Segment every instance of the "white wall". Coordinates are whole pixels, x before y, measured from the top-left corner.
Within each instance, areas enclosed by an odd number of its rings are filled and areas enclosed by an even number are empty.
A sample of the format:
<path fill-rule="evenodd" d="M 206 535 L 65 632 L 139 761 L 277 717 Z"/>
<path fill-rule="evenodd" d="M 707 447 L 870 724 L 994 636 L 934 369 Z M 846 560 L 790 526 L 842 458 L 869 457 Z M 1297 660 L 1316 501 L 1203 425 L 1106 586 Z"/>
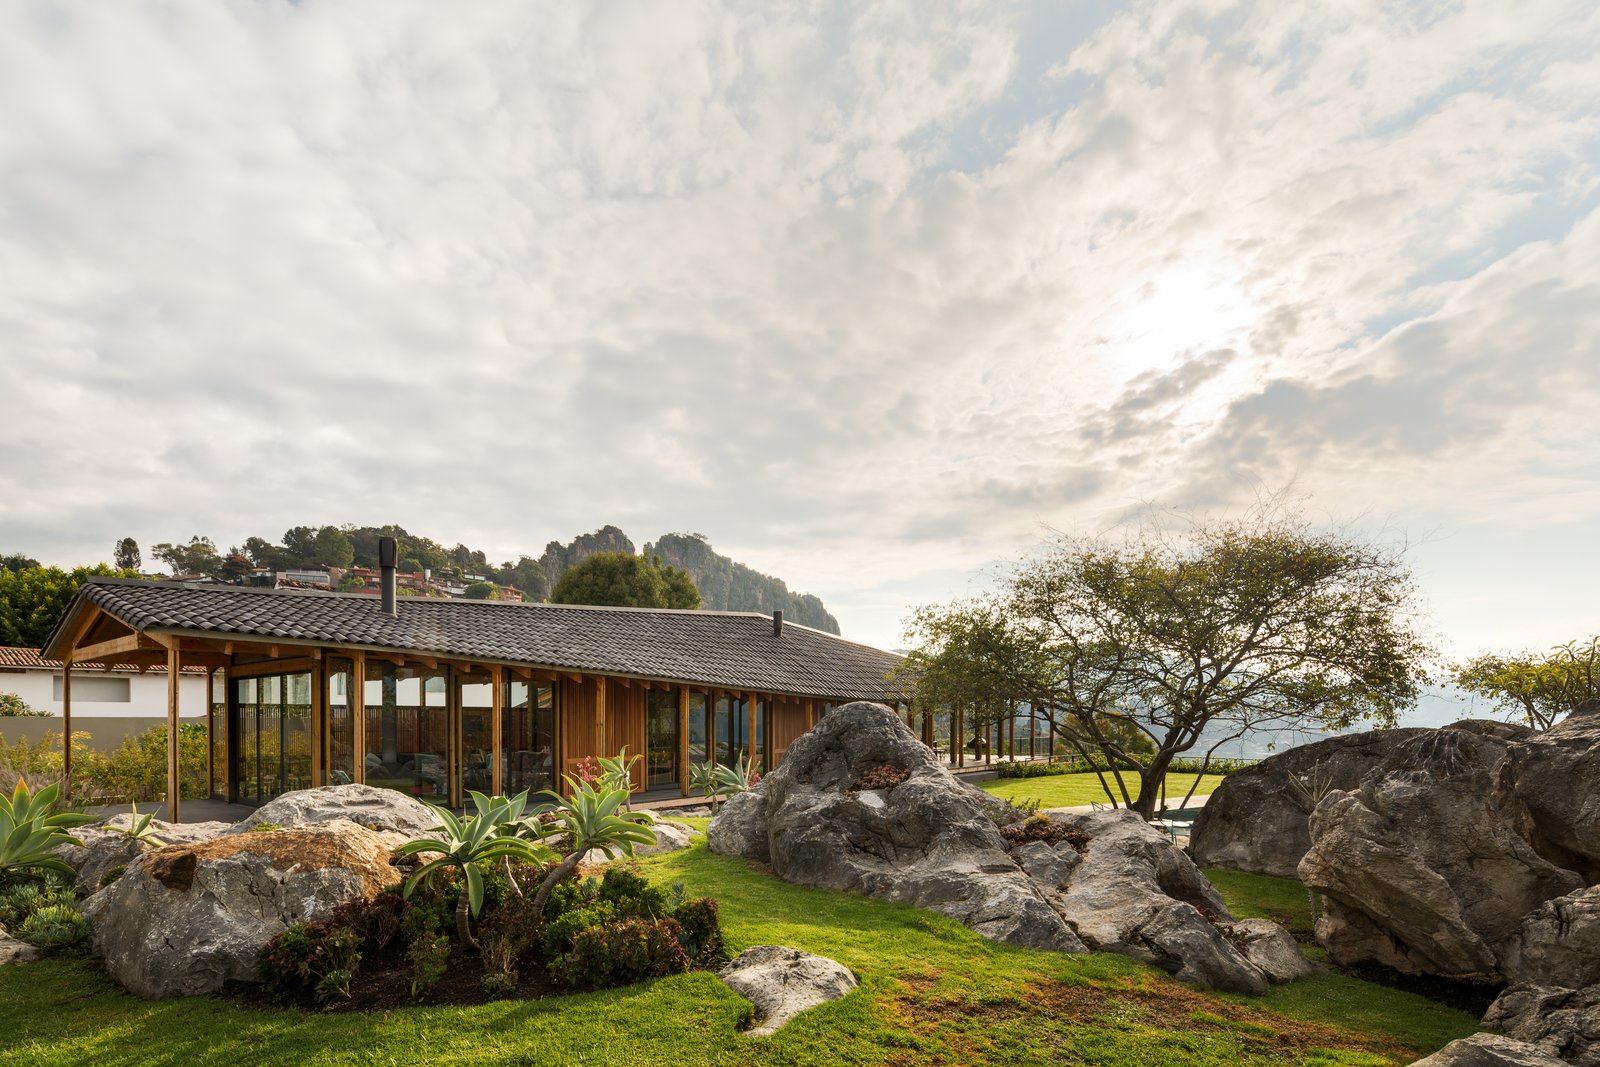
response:
<path fill-rule="evenodd" d="M 122 671 L 103 672 L 97 669 L 86 668 L 73 671 L 72 700 L 74 719 L 81 715 L 99 718 L 165 718 L 167 710 L 167 677 L 165 673 Z M 0 692 L 14 692 L 35 709 L 62 716 L 62 702 L 55 696 L 61 677 L 61 671 L 23 669 L 0 672 Z M 180 674 L 180 715 L 184 718 L 204 718 L 207 708 L 206 676 Z M 107 700 L 95 690 L 103 688 L 105 682 L 113 683 L 111 688 L 120 690 L 126 682 L 127 700 Z"/>

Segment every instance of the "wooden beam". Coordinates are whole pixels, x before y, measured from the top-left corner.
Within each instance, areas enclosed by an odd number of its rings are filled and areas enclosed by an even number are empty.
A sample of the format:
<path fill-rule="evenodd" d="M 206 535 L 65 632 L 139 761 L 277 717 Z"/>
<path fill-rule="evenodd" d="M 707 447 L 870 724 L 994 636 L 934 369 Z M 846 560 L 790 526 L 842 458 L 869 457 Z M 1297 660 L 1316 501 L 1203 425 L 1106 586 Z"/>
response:
<path fill-rule="evenodd" d="M 492 688 L 493 686 L 490 754 L 491 768 L 491 791 L 495 796 L 503 795 L 503 722 L 506 681 L 501 667 L 491 667 Z"/>
<path fill-rule="evenodd" d="M 167 821 L 174 824 L 180 821 L 180 797 L 179 735 L 181 663 L 179 650 L 174 642 L 168 649 L 168 719 L 167 784 L 168 788 Z"/>
<path fill-rule="evenodd" d="M 63 712 L 63 765 L 61 794 L 63 800 L 70 800 L 72 789 L 72 739 L 71 706 L 71 659 L 63 661 L 63 685 L 62 690 Z"/>
<path fill-rule="evenodd" d="M 73 649 L 68 659 L 69 662 L 86 662 L 97 661 L 145 649 L 156 650 L 159 646 L 142 635 L 136 633 Z"/>

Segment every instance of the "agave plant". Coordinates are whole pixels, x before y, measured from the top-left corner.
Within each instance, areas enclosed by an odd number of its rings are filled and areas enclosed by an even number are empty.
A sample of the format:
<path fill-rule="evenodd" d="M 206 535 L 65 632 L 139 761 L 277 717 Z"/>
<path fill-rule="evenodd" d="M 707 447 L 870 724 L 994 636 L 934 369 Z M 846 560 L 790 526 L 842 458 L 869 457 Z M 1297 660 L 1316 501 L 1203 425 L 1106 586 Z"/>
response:
<path fill-rule="evenodd" d="M 629 794 L 628 788 L 605 788 L 603 783 L 590 784 L 566 775 L 565 781 L 571 796 L 565 797 L 552 791 L 542 792 L 553 801 L 552 808 L 529 822 L 543 841 L 562 854 L 563 859 L 548 871 L 533 901 L 532 910 L 536 920 L 541 919 L 552 891 L 561 880 L 571 875 L 588 850 L 616 848 L 631 857 L 636 846 L 654 844 L 657 839 L 654 829 L 655 817 L 650 812 L 625 810 Z"/>
<path fill-rule="evenodd" d="M 35 793 L 30 790 L 25 779 L 19 779 L 10 798 L 0 792 L 0 877 L 27 870 L 54 871 L 72 879 L 77 873 L 53 852 L 63 844 L 83 845 L 82 840 L 67 831 L 92 820 L 92 815 L 53 811 L 58 795 L 58 786 L 52 783 Z"/>
<path fill-rule="evenodd" d="M 742 755 L 733 767 L 708 763 L 701 763 L 691 766 L 691 789 L 699 791 L 710 800 L 714 812 L 721 797 L 730 796 L 748 790 L 761 780 L 757 764 Z"/>
<path fill-rule="evenodd" d="M 136 803 L 130 802 L 131 816 L 131 822 L 127 828 L 119 829 L 119 833 L 131 840 L 159 847 L 164 843 L 155 836 L 155 832 L 151 826 L 155 816 L 153 812 L 142 815 L 138 813 Z"/>
<path fill-rule="evenodd" d="M 631 791 L 631 767 L 642 759 L 641 755 L 628 756 L 625 745 L 615 757 L 599 757 L 597 761 L 600 771 L 596 785 L 602 789 Z M 624 801 L 624 809 L 628 805 Z"/>
<path fill-rule="evenodd" d="M 525 838 L 501 833 L 502 828 L 517 820 L 509 815 L 513 808 L 521 815 L 517 798 L 487 797 L 472 791 L 471 796 L 477 815 L 460 817 L 440 808 L 438 812 L 442 824 L 434 831 L 442 836 L 412 840 L 396 850 L 399 854 L 441 853 L 415 871 L 405 883 L 402 895 L 409 899 L 417 886 L 450 867 L 461 871 L 465 883 L 456 906 L 457 934 L 463 945 L 476 949 L 478 944 L 471 934 L 470 920 L 481 912 L 485 894 L 484 880 L 478 863 L 499 858 L 520 858 L 532 863 L 540 860 L 540 845 Z"/>

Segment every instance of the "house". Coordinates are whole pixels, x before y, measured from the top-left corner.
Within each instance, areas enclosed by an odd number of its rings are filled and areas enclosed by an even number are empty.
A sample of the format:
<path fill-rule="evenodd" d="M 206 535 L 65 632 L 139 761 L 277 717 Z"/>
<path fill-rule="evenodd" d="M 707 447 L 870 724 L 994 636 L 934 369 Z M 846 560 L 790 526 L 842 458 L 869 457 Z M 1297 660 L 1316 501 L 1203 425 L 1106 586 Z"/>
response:
<path fill-rule="evenodd" d="M 751 758 L 764 767 L 777 766 L 788 745 L 834 704 L 856 699 L 895 700 L 890 674 L 900 656 L 758 613 L 634 609 L 400 597 L 392 565 L 383 569 L 379 597 L 295 589 L 181 585 L 107 578 L 87 580 L 47 642 L 43 654 L 69 664 L 66 677 L 102 676 L 105 666 L 166 664 L 170 673 L 195 666 L 210 673 L 213 697 L 203 710 L 211 732 L 211 793 L 237 803 L 258 804 L 292 789 L 351 781 L 386 786 L 457 805 L 468 789 L 502 793 L 555 788 L 587 758 L 627 753 L 646 757 L 634 767 L 633 789 L 687 794 L 691 765 Z M 170 688 L 169 724 L 177 723 L 184 694 Z M 176 779 L 176 740 L 169 747 L 169 777 Z"/>
<path fill-rule="evenodd" d="M 94 747 L 109 751 L 124 738 L 166 723 L 167 690 L 166 663 L 143 666 L 123 665 L 81 670 L 72 675 L 73 730 L 89 732 Z M 61 662 L 43 658 L 37 648 L 0 646 L 0 692 L 17 694 L 33 709 L 47 713 L 54 718 L 0 719 L 0 734 L 12 743 L 24 737 L 36 741 L 44 732 L 60 732 L 65 680 Z M 206 670 L 202 666 L 185 667 L 181 675 L 181 706 L 187 719 L 202 721 L 205 714 Z"/>

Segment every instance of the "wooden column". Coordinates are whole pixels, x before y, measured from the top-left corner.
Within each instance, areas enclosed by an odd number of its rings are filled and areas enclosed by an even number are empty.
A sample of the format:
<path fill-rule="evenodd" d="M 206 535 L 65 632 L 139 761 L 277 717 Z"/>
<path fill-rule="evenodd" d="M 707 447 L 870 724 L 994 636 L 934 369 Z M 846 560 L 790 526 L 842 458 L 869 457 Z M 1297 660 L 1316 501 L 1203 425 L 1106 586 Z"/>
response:
<path fill-rule="evenodd" d="M 804 701 L 805 724 L 807 732 L 815 726 L 815 713 L 816 703 L 815 699 L 808 699 Z"/>
<path fill-rule="evenodd" d="M 596 676 L 596 694 L 595 705 L 596 711 L 595 734 L 595 751 L 597 755 L 612 755 L 607 752 L 607 704 L 608 692 L 607 677 L 603 676 Z"/>
<path fill-rule="evenodd" d="M 61 794 L 63 800 L 70 800 L 72 788 L 72 735 L 71 712 L 71 661 L 69 652 L 68 657 L 63 659 L 63 687 L 62 691 L 63 709 L 63 773 Z"/>
<path fill-rule="evenodd" d="M 328 675 L 325 662 L 319 649 L 314 651 L 311 675 L 312 684 L 311 729 L 311 785 L 316 786 L 327 785 L 327 753 L 328 731 L 327 701 Z"/>
<path fill-rule="evenodd" d="M 757 698 L 755 693 L 746 693 L 747 709 L 747 750 L 749 766 L 753 768 L 757 766 L 757 762 L 760 757 L 755 748 L 756 736 L 757 706 Z M 760 770 L 764 774 L 767 769 L 764 764 L 764 760 L 761 760 Z"/>
<path fill-rule="evenodd" d="M 167 821 L 174 824 L 180 821 L 179 709 L 181 660 L 177 639 L 173 638 L 168 648 L 167 666 L 168 674 L 168 728 L 167 781 L 168 790 Z"/>
<path fill-rule="evenodd" d="M 491 792 L 497 796 L 504 794 L 503 776 L 503 721 L 505 704 L 504 693 L 506 682 L 505 672 L 501 666 L 492 666 L 491 677 L 493 687 L 490 736 L 491 740 Z M 529 689 L 530 711 L 537 696 L 530 682 Z"/>
<path fill-rule="evenodd" d="M 679 771 L 681 795 L 687 797 L 690 791 L 690 774 L 688 758 L 689 744 L 689 711 L 690 693 L 687 686 L 679 687 Z"/>
<path fill-rule="evenodd" d="M 352 716 L 352 782 L 365 784 L 365 758 L 367 751 L 366 711 L 365 706 L 365 653 L 355 650 L 352 654 L 352 665 L 351 690 L 348 698 Z"/>
<path fill-rule="evenodd" d="M 207 771 L 207 786 L 208 796 L 216 795 L 215 760 L 215 739 L 212 732 L 216 717 L 215 710 L 214 687 L 215 667 L 208 667 L 205 676 L 206 761 Z"/>

